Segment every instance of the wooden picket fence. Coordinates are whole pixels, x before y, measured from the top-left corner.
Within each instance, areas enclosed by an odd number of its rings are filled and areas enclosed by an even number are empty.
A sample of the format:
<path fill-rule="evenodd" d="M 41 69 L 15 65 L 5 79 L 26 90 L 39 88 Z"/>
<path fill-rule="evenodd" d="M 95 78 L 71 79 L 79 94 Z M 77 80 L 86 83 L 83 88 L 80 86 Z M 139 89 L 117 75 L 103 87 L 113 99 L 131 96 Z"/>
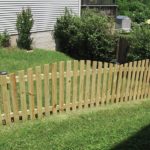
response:
<path fill-rule="evenodd" d="M 62 62 L 50 64 L 51 65 L 46 64 L 42 67 L 39 66 L 34 69 L 30 68 L 26 71 L 19 71 L 16 76 L 14 73 L 7 75 L 0 76 L 0 124 L 9 124 L 13 122 L 17 122 L 21 121 L 32 120 L 49 116 L 53 114 L 57 114 L 63 112 L 68 112 L 73 111 L 79 109 L 87 108 L 99 106 L 104 106 L 110 104 L 150 98 L 150 60 L 145 60 L 132 62 L 121 65 L 92 61 L 78 61 L 74 61 Z"/>

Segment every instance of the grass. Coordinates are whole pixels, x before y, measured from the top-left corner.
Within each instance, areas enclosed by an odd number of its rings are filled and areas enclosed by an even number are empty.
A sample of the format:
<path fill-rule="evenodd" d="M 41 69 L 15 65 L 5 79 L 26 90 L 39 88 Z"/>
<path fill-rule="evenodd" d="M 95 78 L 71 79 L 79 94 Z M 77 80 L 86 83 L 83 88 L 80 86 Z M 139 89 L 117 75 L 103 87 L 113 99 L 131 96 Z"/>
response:
<path fill-rule="evenodd" d="M 142 102 L 134 102 L 129 105 L 129 103 L 121 105 L 117 105 L 107 106 L 106 108 L 98 109 L 94 109 L 88 110 L 81 112 L 82 111 L 75 112 L 71 114 L 66 114 L 55 116 L 49 118 L 36 121 L 31 121 L 20 124 L 16 124 L 9 126 L 0 126 L 0 150 L 28 150 L 32 149 L 41 150 L 103 150 L 144 150 L 150 147 L 150 108 L 150 101 L 144 101 Z M 54 62 L 61 61 L 72 60 L 67 56 L 58 52 L 45 51 L 41 50 L 35 50 L 31 53 L 28 53 L 22 50 L 12 49 L 0 49 L 0 70 L 4 70 L 8 72 L 17 72 L 17 70 L 25 70 L 30 67 L 34 68 L 36 66 Z"/>
<path fill-rule="evenodd" d="M 4 126 L 0 128 L 0 149 L 5 150 L 42 150 L 105 150 L 146 150 L 150 145 L 149 140 L 150 142 L 150 101 L 145 101 L 137 102 L 125 103 L 127 104 L 114 105 L 99 109 L 100 108 L 94 109 L 81 111 L 70 114 L 66 114 L 62 115 L 54 116 L 48 119 L 44 119 L 40 121 L 28 122 L 13 125 L 10 127 Z"/>
<path fill-rule="evenodd" d="M 58 52 L 48 51 L 37 49 L 36 49 L 32 52 L 27 53 L 26 51 L 17 49 L 18 48 L 12 48 L 8 49 L 0 48 L 0 71 L 5 71 L 9 73 L 15 72 L 19 70 L 25 70 L 30 67 L 34 68 L 36 66 L 40 65 L 40 66 L 44 64 L 49 64 L 54 62 L 70 60 L 71 58 L 67 56 L 62 53 Z"/>

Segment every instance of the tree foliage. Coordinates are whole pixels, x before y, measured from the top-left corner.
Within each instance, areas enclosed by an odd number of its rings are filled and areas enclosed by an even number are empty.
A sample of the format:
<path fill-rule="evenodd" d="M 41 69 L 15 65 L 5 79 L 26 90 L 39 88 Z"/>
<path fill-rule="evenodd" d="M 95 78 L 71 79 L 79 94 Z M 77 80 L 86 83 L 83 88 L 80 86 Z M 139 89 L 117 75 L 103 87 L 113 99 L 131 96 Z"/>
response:
<path fill-rule="evenodd" d="M 148 1 L 138 0 L 117 0 L 117 4 L 119 5 L 118 10 L 120 15 L 125 15 L 130 17 L 131 18 L 133 22 L 139 23 L 144 22 L 148 19 L 150 19 L 150 10 L 148 6 L 148 4 L 150 4 Z"/>
<path fill-rule="evenodd" d="M 132 33 L 131 31 L 130 46 L 130 50 L 128 56 L 128 60 L 135 60 L 150 59 L 150 25 L 146 24 L 142 24 L 140 25 L 135 25 L 133 28 Z"/>

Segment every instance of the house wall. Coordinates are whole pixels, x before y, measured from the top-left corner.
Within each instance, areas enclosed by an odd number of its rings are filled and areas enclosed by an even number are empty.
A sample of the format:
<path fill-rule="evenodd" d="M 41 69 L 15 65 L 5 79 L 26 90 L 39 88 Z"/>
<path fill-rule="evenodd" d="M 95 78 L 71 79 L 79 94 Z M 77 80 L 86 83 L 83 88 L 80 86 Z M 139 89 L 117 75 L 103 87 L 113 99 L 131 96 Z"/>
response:
<path fill-rule="evenodd" d="M 31 36 L 33 39 L 32 46 L 33 48 L 37 48 L 42 49 L 49 50 L 53 51 L 56 50 L 56 46 L 55 41 L 53 37 L 53 31 L 45 31 L 41 32 L 36 32 L 31 34 Z M 12 47 L 16 47 L 17 46 L 16 41 L 18 36 L 16 35 L 11 35 L 11 45 Z"/>
<path fill-rule="evenodd" d="M 16 22 L 17 14 L 21 11 L 23 7 L 25 8 L 29 7 L 31 8 L 34 20 L 34 25 L 32 29 L 32 36 L 34 39 L 33 43 L 33 47 L 38 48 L 55 49 L 55 43 L 52 37 L 52 32 L 54 28 L 57 18 L 64 14 L 65 7 L 66 7 L 72 10 L 74 14 L 79 15 L 80 15 L 80 0 L 0 0 L 0 32 L 3 32 L 6 28 L 11 36 L 11 42 L 12 46 L 15 46 L 16 44 L 17 33 L 16 28 Z"/>

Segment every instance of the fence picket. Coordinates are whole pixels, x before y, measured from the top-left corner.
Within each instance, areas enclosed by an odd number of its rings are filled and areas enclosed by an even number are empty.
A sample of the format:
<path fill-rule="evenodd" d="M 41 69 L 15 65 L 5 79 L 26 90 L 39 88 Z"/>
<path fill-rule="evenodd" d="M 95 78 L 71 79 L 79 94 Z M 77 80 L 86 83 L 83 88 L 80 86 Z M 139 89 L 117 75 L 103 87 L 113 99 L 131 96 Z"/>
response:
<path fill-rule="evenodd" d="M 86 63 L 86 69 L 85 82 L 85 98 L 84 99 L 85 103 L 85 107 L 88 107 L 89 99 L 90 101 L 90 96 L 89 91 L 90 93 L 89 89 L 90 91 L 90 81 L 91 67 L 91 61 L 87 60 Z"/>
<path fill-rule="evenodd" d="M 97 83 L 96 87 L 97 85 L 96 94 L 96 105 L 98 106 L 100 102 L 101 98 L 101 85 L 102 71 L 102 62 L 98 62 L 98 72 Z"/>
<path fill-rule="evenodd" d="M 60 112 L 63 112 L 64 110 L 64 62 L 60 62 L 59 65 L 59 71 L 60 75 L 59 80 L 59 102 L 60 110 L 59 108 Z"/>
<path fill-rule="evenodd" d="M 121 92 L 122 76 L 123 69 L 123 65 L 120 65 L 119 67 L 118 78 L 118 79 L 117 83 L 118 81 L 117 86 L 116 90 L 117 88 L 116 95 L 116 103 L 121 102 L 119 100 L 121 96 L 120 94 Z"/>
<path fill-rule="evenodd" d="M 121 100 L 119 101 L 124 102 L 125 98 L 125 94 L 127 94 L 125 92 L 126 88 L 126 84 L 127 70 L 128 64 L 126 64 L 128 63 L 124 64 L 123 69 L 123 73 L 122 82 L 121 95 Z"/>
<path fill-rule="evenodd" d="M 10 84 L 11 88 L 10 86 L 11 93 L 12 103 L 14 118 L 14 121 L 18 121 L 19 119 L 19 112 L 18 105 L 17 92 L 17 88 L 16 77 L 14 73 L 13 73 L 9 75 L 10 79 Z"/>
<path fill-rule="evenodd" d="M 10 108 L 9 103 L 10 105 L 10 100 L 8 96 L 8 86 L 6 77 L 8 77 L 4 75 L 2 76 L 1 77 L 1 85 L 2 95 L 3 109 L 4 110 L 6 125 L 7 123 L 10 124 L 11 123 L 10 112 Z"/>
<path fill-rule="evenodd" d="M 77 93 L 78 83 L 77 84 L 78 79 L 77 81 L 78 75 L 78 61 L 74 60 L 73 67 L 73 110 L 76 110 L 77 97 Z"/>
<path fill-rule="evenodd" d="M 96 72 L 97 62 L 95 61 L 93 61 L 92 66 L 92 79 L 91 83 L 92 81 L 91 86 L 91 100 L 93 106 L 94 104 L 96 99 L 95 95 L 96 97 Z"/>
<path fill-rule="evenodd" d="M 57 112 L 56 108 L 57 104 L 57 64 L 55 63 L 53 63 L 51 67 L 52 71 L 52 112 L 55 113 Z"/>
<path fill-rule="evenodd" d="M 141 96 L 142 92 L 141 94 L 142 89 L 141 85 L 142 87 L 142 82 L 143 78 L 144 70 L 145 61 L 142 61 L 142 65 L 140 69 L 140 74 L 139 85 L 137 99 L 139 100 L 140 99 L 142 95 Z"/>
<path fill-rule="evenodd" d="M 116 92 L 117 80 L 117 76 L 118 66 L 119 65 L 115 64 L 113 70 L 114 70 L 113 77 L 113 85 L 112 89 L 111 102 L 114 103 L 116 98 Z"/>
<path fill-rule="evenodd" d="M 134 99 L 133 96 L 135 85 L 134 86 L 135 82 L 136 69 L 137 71 L 136 67 L 137 69 L 137 61 L 135 61 L 134 63 L 133 61 L 132 71 L 132 75 L 130 83 L 131 82 L 129 93 L 129 100 L 133 100 Z"/>
<path fill-rule="evenodd" d="M 112 75 L 113 71 L 112 73 L 113 66 L 114 65 L 110 63 L 109 66 L 109 70 L 108 74 L 109 72 L 108 77 L 108 83 L 107 92 L 106 103 L 108 104 L 110 102 L 111 96 L 112 82 L 113 77 L 112 79 L 113 76 Z"/>
<path fill-rule="evenodd" d="M 42 118 L 42 89 L 41 74 L 41 68 L 42 67 L 38 66 L 36 68 L 36 90 L 37 94 L 36 92 L 37 96 L 37 104 L 38 114 L 38 118 Z"/>
<path fill-rule="evenodd" d="M 107 71 L 108 63 L 104 63 L 103 74 L 103 81 L 102 94 L 102 104 L 106 104 L 107 90 Z"/>
<path fill-rule="evenodd" d="M 142 87 L 141 99 L 142 99 L 146 98 L 145 94 L 146 82 L 147 75 L 148 71 L 148 62 L 149 64 L 148 60 L 145 60 L 145 64 L 144 73 L 143 77 L 144 76 L 143 78 Z"/>
<path fill-rule="evenodd" d="M 28 78 L 28 87 L 29 99 L 29 103 L 30 117 L 32 121 L 35 117 L 35 115 L 34 108 L 35 108 L 34 101 L 34 94 L 35 96 L 34 91 L 34 85 L 33 76 L 33 72 L 32 68 L 29 68 L 27 72 Z"/>
<path fill-rule="evenodd" d="M 137 96 L 138 85 L 139 81 L 138 82 L 139 78 L 140 72 L 141 61 L 138 61 L 137 64 L 136 75 L 135 82 L 135 86 L 133 94 L 134 96 L 133 95 L 133 100 L 136 100 Z"/>
<path fill-rule="evenodd" d="M 50 100 L 49 85 L 49 66 L 50 65 L 46 64 L 44 66 L 44 90 L 45 104 L 45 115 L 48 116 L 50 115 L 50 109 L 49 108 L 50 104 Z"/>
<path fill-rule="evenodd" d="M 23 70 L 18 72 L 19 77 L 20 91 L 21 104 L 22 114 L 22 120 L 27 120 L 27 110 L 26 95 L 26 90 L 24 76 L 24 71 Z"/>
<path fill-rule="evenodd" d="M 131 77 L 132 67 L 132 63 L 131 61 L 128 65 L 128 72 L 127 81 L 126 92 L 124 93 L 126 93 L 125 97 L 125 101 L 128 101 L 129 99 L 130 86 L 131 80 L 130 81 Z"/>
<path fill-rule="evenodd" d="M 69 61 L 67 62 L 66 75 L 66 107 L 67 105 L 66 110 L 69 111 L 70 110 L 71 98 L 71 61 Z"/>
<path fill-rule="evenodd" d="M 145 92 L 147 96 L 146 98 L 150 98 L 150 61 L 149 59 L 148 68 L 148 72 L 146 82 L 146 88 Z"/>
<path fill-rule="evenodd" d="M 82 107 L 83 102 L 83 98 L 84 92 L 83 94 L 84 90 L 83 87 L 84 89 L 84 62 L 82 59 L 80 62 L 80 72 L 79 85 L 79 107 L 83 108 Z"/>
<path fill-rule="evenodd" d="M 0 108 L 0 126 L 3 124 L 2 113 Z"/>

